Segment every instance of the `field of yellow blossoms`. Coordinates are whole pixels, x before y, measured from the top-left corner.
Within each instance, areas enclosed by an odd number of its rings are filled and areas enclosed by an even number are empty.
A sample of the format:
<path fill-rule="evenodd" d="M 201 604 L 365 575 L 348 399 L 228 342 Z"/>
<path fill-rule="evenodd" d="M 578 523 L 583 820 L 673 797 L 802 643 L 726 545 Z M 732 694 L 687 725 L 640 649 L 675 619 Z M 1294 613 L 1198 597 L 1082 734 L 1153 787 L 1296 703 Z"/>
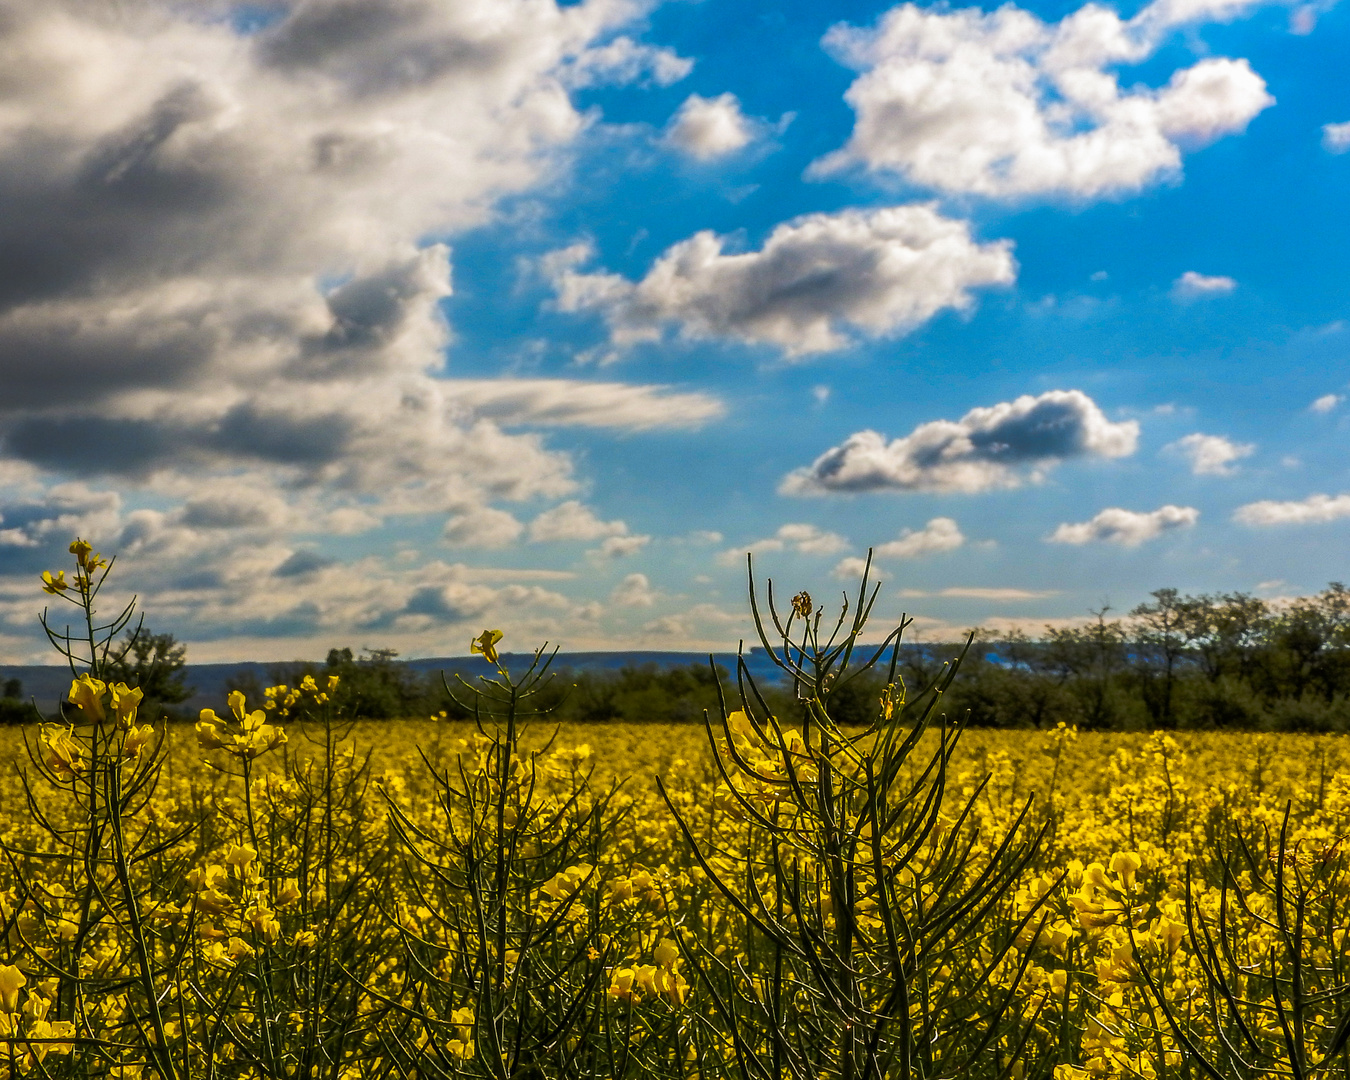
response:
<path fill-rule="evenodd" d="M 800 593 L 788 618 L 771 617 L 802 708 L 790 722 L 769 715 L 751 685 L 703 728 L 614 723 L 557 730 L 530 708 L 548 659 L 521 673 L 499 667 L 496 631 L 475 641 L 487 678 L 457 691 L 476 721 L 357 722 L 332 714 L 329 683 L 270 688 L 260 702 L 236 694 L 189 727 L 140 716 L 140 691 L 99 679 L 97 595 L 106 568 L 86 545 L 76 546 L 76 580 L 47 588 L 82 605 L 94 634 L 57 641 L 78 663 L 61 721 L 0 730 L 0 1075 L 182 1080 L 198 1077 L 772 1077 L 1025 1078 L 1350 1076 L 1350 792 L 1345 745 L 1335 737 L 963 731 L 941 712 L 943 681 L 927 689 L 888 682 L 871 728 L 843 731 L 829 719 L 829 692 L 863 661 L 887 662 L 885 648 L 859 656 L 866 594 L 832 633 Z"/>

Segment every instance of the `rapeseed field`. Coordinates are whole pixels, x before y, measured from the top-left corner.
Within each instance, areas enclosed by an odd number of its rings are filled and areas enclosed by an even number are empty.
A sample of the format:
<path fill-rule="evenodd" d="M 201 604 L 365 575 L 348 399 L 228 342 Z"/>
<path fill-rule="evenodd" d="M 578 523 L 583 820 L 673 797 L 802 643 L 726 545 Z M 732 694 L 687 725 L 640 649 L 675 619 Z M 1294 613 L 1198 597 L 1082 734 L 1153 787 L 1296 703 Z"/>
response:
<path fill-rule="evenodd" d="M 872 592 L 825 621 L 805 593 L 780 614 L 770 597 L 753 611 L 801 706 L 792 717 L 774 717 L 748 678 L 706 725 L 552 725 L 531 706 L 549 676 L 547 653 L 525 672 L 500 667 L 498 630 L 475 639 L 485 678 L 453 689 L 474 719 L 365 722 L 334 714 L 329 681 L 269 688 L 258 702 L 236 693 L 189 728 L 140 715 L 140 691 L 99 678 L 108 643 L 132 617 L 96 614 L 107 563 L 78 541 L 74 579 L 46 574 L 46 591 L 80 606 L 88 633 L 52 637 L 72 662 L 72 686 L 59 720 L 4 730 L 0 779 L 0 1069 L 7 1076 L 116 1078 L 600 1077 L 995 1078 L 1350 1076 L 1349 795 L 1344 745 L 1335 736 L 967 731 L 941 708 L 954 665 L 931 687 L 905 687 L 894 674 L 896 633 L 863 646 Z M 842 729 L 829 718 L 830 693 L 869 665 L 889 675 L 869 727 Z"/>

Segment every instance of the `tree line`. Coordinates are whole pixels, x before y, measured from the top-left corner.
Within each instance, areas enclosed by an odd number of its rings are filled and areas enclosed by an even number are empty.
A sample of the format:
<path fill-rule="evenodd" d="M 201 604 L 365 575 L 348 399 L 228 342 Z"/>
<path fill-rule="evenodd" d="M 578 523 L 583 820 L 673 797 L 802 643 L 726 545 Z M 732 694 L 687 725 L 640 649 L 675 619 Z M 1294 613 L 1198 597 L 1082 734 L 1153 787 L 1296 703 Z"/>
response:
<path fill-rule="evenodd" d="M 1251 729 L 1325 731 L 1350 731 L 1350 589 L 1335 581 L 1317 595 L 1275 605 L 1245 592 L 1185 595 L 1172 588 L 1158 589 L 1123 618 L 1108 618 L 1109 608 L 1096 611 L 1090 624 L 1074 628 L 1049 628 L 1038 639 L 1019 634 L 995 636 L 979 632 L 948 698 L 948 711 L 984 726 L 1045 728 L 1063 721 L 1087 729 Z M 902 663 L 909 677 L 921 682 L 932 678 L 951 646 L 910 649 Z"/>
<path fill-rule="evenodd" d="M 1103 606 L 1085 626 L 1048 628 L 1039 637 L 977 630 L 957 677 L 945 695 L 946 713 L 980 727 L 1051 728 L 1062 722 L 1085 730 L 1212 729 L 1317 731 L 1350 731 L 1350 589 L 1336 581 L 1317 595 L 1273 603 L 1244 592 L 1187 595 L 1166 587 L 1119 617 Z M 560 722 L 701 722 L 704 709 L 716 714 L 720 694 L 735 699 L 734 676 L 724 667 L 705 663 L 673 668 L 639 665 L 612 671 L 572 671 L 563 667 L 539 701 Z M 371 718 L 460 714 L 446 696 L 439 672 L 421 676 L 386 651 L 334 649 L 324 665 L 295 665 L 273 672 L 278 681 L 295 683 L 306 674 L 340 674 L 342 705 L 351 713 Z M 902 645 L 896 670 L 912 695 L 929 686 L 965 645 L 962 641 Z M 876 717 L 885 679 L 870 671 L 835 691 L 831 704 L 841 723 L 864 724 Z M 792 717 L 803 708 L 787 685 L 761 687 L 779 716 Z"/>
<path fill-rule="evenodd" d="M 1275 604 L 1243 592 L 1187 595 L 1166 587 L 1118 618 L 1103 606 L 1085 626 L 1046 629 L 1040 637 L 977 630 L 958 677 L 945 695 L 946 713 L 976 726 L 1050 728 L 1061 722 L 1087 730 L 1188 729 L 1350 731 L 1350 589 L 1336 581 L 1317 595 Z M 537 703 L 560 722 L 701 722 L 704 710 L 716 713 L 720 694 L 735 698 L 734 676 L 724 667 L 702 663 L 668 669 L 648 664 L 607 671 L 575 671 L 562 666 Z M 341 677 L 335 703 L 344 714 L 371 719 L 464 715 L 447 696 L 440 672 L 423 673 L 399 661 L 394 650 L 333 648 L 323 663 L 280 664 L 268 669 L 269 684 L 298 685 L 305 675 Z M 110 658 L 117 680 L 145 689 L 148 703 L 169 715 L 194 692 L 187 684 L 186 647 L 169 635 L 142 630 Z M 928 686 L 963 647 L 962 641 L 902 645 L 897 670 L 912 694 Z M 870 672 L 837 691 L 832 705 L 844 723 L 865 723 L 875 716 L 882 693 L 882 677 Z M 23 701 L 18 679 L 0 682 L 0 722 L 32 720 L 31 704 Z M 786 685 L 761 688 L 779 716 L 791 717 L 802 708 Z M 230 684 L 260 702 L 262 684 L 245 674 Z"/>

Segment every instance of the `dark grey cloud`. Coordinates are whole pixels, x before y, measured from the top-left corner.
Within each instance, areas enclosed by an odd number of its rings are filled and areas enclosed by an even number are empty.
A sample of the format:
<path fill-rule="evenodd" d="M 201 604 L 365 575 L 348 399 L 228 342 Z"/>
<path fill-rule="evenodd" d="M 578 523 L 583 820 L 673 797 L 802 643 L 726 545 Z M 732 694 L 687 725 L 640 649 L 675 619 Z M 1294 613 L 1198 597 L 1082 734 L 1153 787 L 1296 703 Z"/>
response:
<path fill-rule="evenodd" d="M 303 0 L 295 5 L 288 17 L 257 36 L 257 54 L 262 64 L 289 72 L 323 72 L 357 97 L 397 94 L 450 77 L 469 79 L 491 77 L 509 58 L 512 42 L 502 37 L 470 37 L 445 17 L 445 6 L 421 0 Z"/>
<path fill-rule="evenodd" d="M 350 443 L 355 426 L 355 418 L 335 412 L 324 415 L 300 417 L 280 410 L 269 411 L 264 403 L 254 401 L 240 405 L 226 413 L 209 445 L 235 458 L 254 458 L 264 462 L 300 466 L 315 466 L 341 458 Z"/>
<path fill-rule="evenodd" d="M 301 550 L 295 552 L 273 571 L 275 576 L 281 578 L 300 577 L 328 567 L 335 564 L 335 560 L 318 552 L 307 550 Z"/>
<path fill-rule="evenodd" d="M 122 419 L 79 414 L 68 416 L 22 416 L 0 423 L 5 453 L 53 470 L 85 475 L 101 474 L 142 475 L 169 459 L 183 455 L 183 446 L 176 441 L 174 428 L 148 420 Z"/>

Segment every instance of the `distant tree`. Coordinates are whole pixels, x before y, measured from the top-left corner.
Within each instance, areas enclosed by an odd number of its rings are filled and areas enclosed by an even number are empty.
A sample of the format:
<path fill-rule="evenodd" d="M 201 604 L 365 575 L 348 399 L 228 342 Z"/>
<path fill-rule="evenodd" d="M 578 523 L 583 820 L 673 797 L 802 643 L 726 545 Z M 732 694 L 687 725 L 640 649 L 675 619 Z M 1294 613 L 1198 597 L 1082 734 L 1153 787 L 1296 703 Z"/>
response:
<path fill-rule="evenodd" d="M 365 648 L 358 658 L 350 648 L 330 648 L 321 675 L 337 675 L 340 681 L 334 703 L 347 715 L 371 719 L 384 719 L 424 715 L 427 708 L 425 690 L 420 680 L 404 664 L 397 662 L 398 651 L 385 648 Z M 302 674 L 293 680 L 297 683 Z"/>
<path fill-rule="evenodd" d="M 30 722 L 36 718 L 32 708 L 20 700 L 22 696 L 22 682 L 17 678 L 11 677 L 3 682 L 3 694 L 0 698 L 0 724 L 6 724 Z"/>
<path fill-rule="evenodd" d="M 168 633 L 157 634 L 143 626 L 137 631 L 128 633 L 119 651 L 110 655 L 106 671 L 110 680 L 142 689 L 145 700 L 164 705 L 178 704 L 190 698 L 196 689 L 187 685 L 185 671 L 187 648 Z"/>
<path fill-rule="evenodd" d="M 1271 621 L 1267 637 L 1262 676 L 1266 697 L 1299 699 L 1315 696 L 1327 702 L 1350 691 L 1350 604 L 1350 592 L 1343 583 L 1333 582 L 1321 594 L 1293 602 Z"/>
<path fill-rule="evenodd" d="M 1105 729 L 1117 726 L 1122 722 L 1124 711 L 1117 689 L 1119 674 L 1125 665 L 1125 629 L 1119 620 L 1107 621 L 1105 617 L 1110 607 L 1106 605 L 1091 612 L 1096 621 L 1082 628 L 1047 628 L 1045 670 L 1060 677 L 1079 705 L 1081 726 L 1091 729 Z"/>
<path fill-rule="evenodd" d="M 1134 621 L 1135 645 L 1135 668 L 1145 703 L 1154 723 L 1163 728 L 1176 728 L 1174 702 L 1179 669 L 1184 663 L 1194 623 L 1188 616 L 1189 603 L 1181 599 L 1176 588 L 1162 588 L 1151 593 L 1154 602 L 1137 605 L 1130 613 Z"/>

